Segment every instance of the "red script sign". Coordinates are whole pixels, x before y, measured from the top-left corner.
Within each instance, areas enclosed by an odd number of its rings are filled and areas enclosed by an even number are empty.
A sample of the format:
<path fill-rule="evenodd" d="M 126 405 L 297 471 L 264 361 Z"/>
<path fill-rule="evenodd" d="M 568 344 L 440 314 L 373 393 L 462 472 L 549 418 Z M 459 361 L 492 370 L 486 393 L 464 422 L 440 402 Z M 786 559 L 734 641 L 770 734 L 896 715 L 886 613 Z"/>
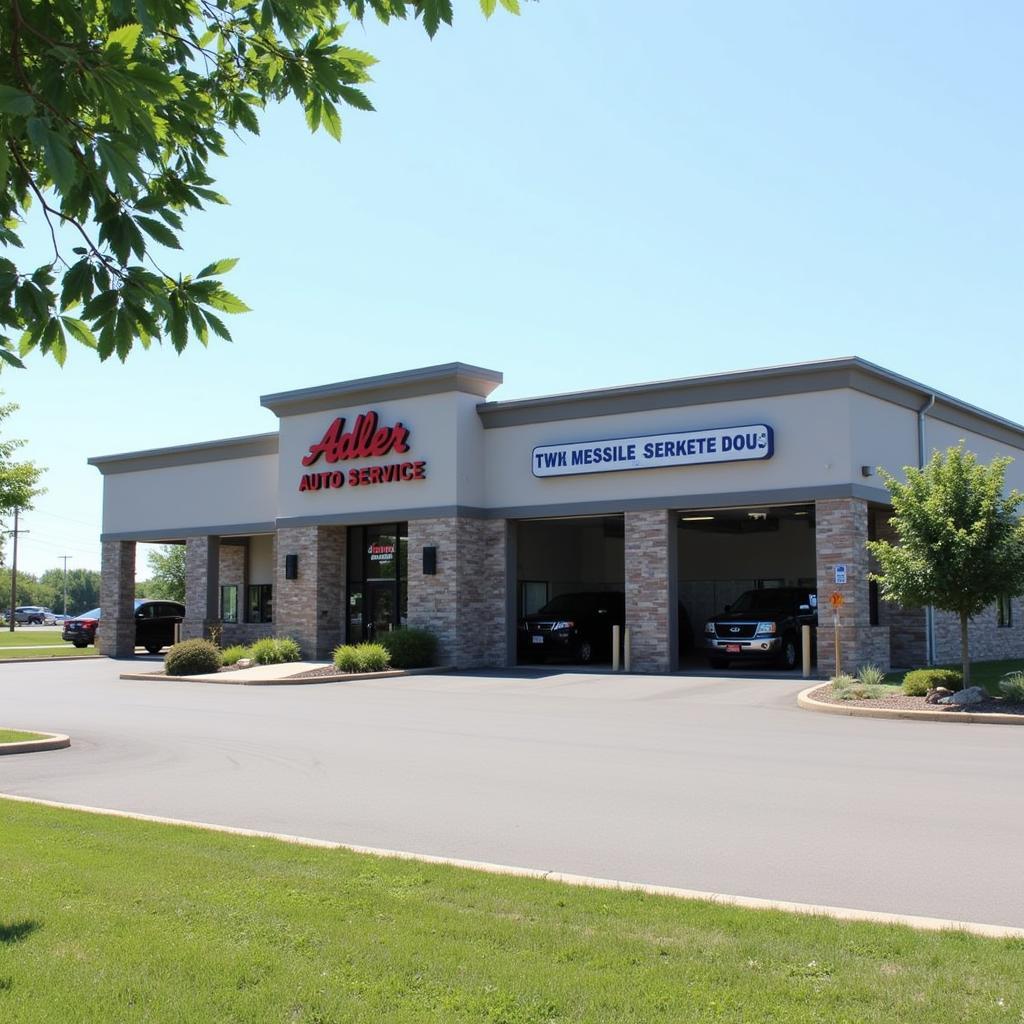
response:
<path fill-rule="evenodd" d="M 302 465 L 308 467 L 314 465 L 323 455 L 326 462 L 331 464 L 352 459 L 383 456 L 392 452 L 403 454 L 409 451 L 409 431 L 400 421 L 393 426 L 379 426 L 379 416 L 374 410 L 357 415 L 351 431 L 345 432 L 346 419 L 342 417 L 335 418 L 319 442 L 310 446 L 308 455 L 302 457 Z"/>

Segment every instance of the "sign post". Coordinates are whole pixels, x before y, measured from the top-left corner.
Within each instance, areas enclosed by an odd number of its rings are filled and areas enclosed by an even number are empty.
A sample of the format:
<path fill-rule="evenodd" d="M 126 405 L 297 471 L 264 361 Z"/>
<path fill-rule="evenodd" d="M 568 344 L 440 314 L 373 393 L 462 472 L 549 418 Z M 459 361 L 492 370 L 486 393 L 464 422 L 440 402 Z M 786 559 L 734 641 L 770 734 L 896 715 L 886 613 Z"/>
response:
<path fill-rule="evenodd" d="M 840 610 L 844 602 L 843 594 L 839 591 L 834 591 L 831 596 L 830 601 L 833 610 L 834 622 L 835 664 L 836 664 L 835 675 L 838 677 L 841 673 L 841 657 L 840 634 L 839 630 L 840 624 Z"/>

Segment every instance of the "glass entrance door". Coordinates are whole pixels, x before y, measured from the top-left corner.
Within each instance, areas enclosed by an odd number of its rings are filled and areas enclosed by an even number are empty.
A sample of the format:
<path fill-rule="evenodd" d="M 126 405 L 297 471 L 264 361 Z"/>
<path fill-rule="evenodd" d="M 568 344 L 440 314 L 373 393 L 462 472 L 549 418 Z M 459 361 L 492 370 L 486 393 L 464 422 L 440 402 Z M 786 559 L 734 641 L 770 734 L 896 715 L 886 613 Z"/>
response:
<path fill-rule="evenodd" d="M 367 639 L 371 642 L 397 626 L 396 616 L 395 583 L 391 582 L 375 582 L 367 582 Z"/>
<path fill-rule="evenodd" d="M 348 644 L 370 641 L 393 629 L 399 628 L 406 619 L 408 562 L 407 551 L 407 523 L 390 523 L 350 527 L 347 536 L 347 601 L 346 636 Z"/>

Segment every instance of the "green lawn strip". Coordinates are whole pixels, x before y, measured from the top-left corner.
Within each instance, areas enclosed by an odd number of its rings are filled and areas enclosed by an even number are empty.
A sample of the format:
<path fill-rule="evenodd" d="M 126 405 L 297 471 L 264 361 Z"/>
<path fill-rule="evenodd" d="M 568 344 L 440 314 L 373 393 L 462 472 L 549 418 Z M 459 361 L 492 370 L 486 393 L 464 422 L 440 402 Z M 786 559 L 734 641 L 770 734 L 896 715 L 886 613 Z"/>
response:
<path fill-rule="evenodd" d="M 994 696 L 1001 696 L 998 684 L 999 680 L 1008 673 L 1015 671 L 1024 671 L 1024 659 L 1006 659 L 986 661 L 971 661 L 971 684 L 984 686 L 989 693 Z M 901 684 L 906 672 L 904 670 L 887 673 L 886 679 L 888 683 Z M 961 663 L 948 663 L 937 667 L 961 670 Z"/>
<path fill-rule="evenodd" d="M 0 744 L 21 742 L 46 738 L 45 734 L 5 729 L 0 729 Z"/>
<path fill-rule="evenodd" d="M 831 1024 L 1019 1020 L 1024 1010 L 1020 969 L 1024 940 L 998 940 L 734 908 L 480 873 L 0 801 L 0 851 L 5 889 L 0 909 L 0 1019 L 20 1022 L 300 1022 L 318 1024 L 350 1022 L 534 1024 L 545 1022 L 827 1022 Z"/>
<path fill-rule="evenodd" d="M 62 643 L 61 630 L 57 629 L 53 630 L 17 629 L 12 633 L 7 627 L 0 627 L 0 648 L 15 646 L 32 646 Z"/>
<path fill-rule="evenodd" d="M 6 649 L 0 648 L 0 662 L 7 660 L 58 658 L 67 657 L 93 657 L 99 655 L 96 647 L 76 648 L 69 643 L 61 647 L 51 647 L 28 649 Z"/>

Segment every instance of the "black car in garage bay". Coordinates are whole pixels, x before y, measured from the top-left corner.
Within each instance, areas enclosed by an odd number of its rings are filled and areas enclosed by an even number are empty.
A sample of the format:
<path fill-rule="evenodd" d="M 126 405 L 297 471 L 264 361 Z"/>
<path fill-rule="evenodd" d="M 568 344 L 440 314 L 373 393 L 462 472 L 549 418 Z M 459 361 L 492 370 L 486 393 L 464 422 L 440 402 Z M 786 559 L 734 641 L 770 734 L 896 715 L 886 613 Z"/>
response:
<path fill-rule="evenodd" d="M 612 627 L 624 625 L 624 593 L 611 591 L 566 593 L 556 596 L 541 608 L 520 621 L 517 640 L 519 661 L 541 660 L 549 657 L 562 658 L 582 664 L 598 661 L 610 661 L 612 649 Z"/>
<path fill-rule="evenodd" d="M 136 633 L 135 645 L 144 647 L 150 654 L 156 654 L 164 647 L 172 644 L 175 639 L 175 625 L 181 623 L 185 614 L 185 607 L 181 603 L 169 601 L 137 599 L 134 603 L 134 612 Z M 101 609 L 97 608 L 64 622 L 62 638 L 77 647 L 82 648 L 94 643 L 102 618 Z"/>

